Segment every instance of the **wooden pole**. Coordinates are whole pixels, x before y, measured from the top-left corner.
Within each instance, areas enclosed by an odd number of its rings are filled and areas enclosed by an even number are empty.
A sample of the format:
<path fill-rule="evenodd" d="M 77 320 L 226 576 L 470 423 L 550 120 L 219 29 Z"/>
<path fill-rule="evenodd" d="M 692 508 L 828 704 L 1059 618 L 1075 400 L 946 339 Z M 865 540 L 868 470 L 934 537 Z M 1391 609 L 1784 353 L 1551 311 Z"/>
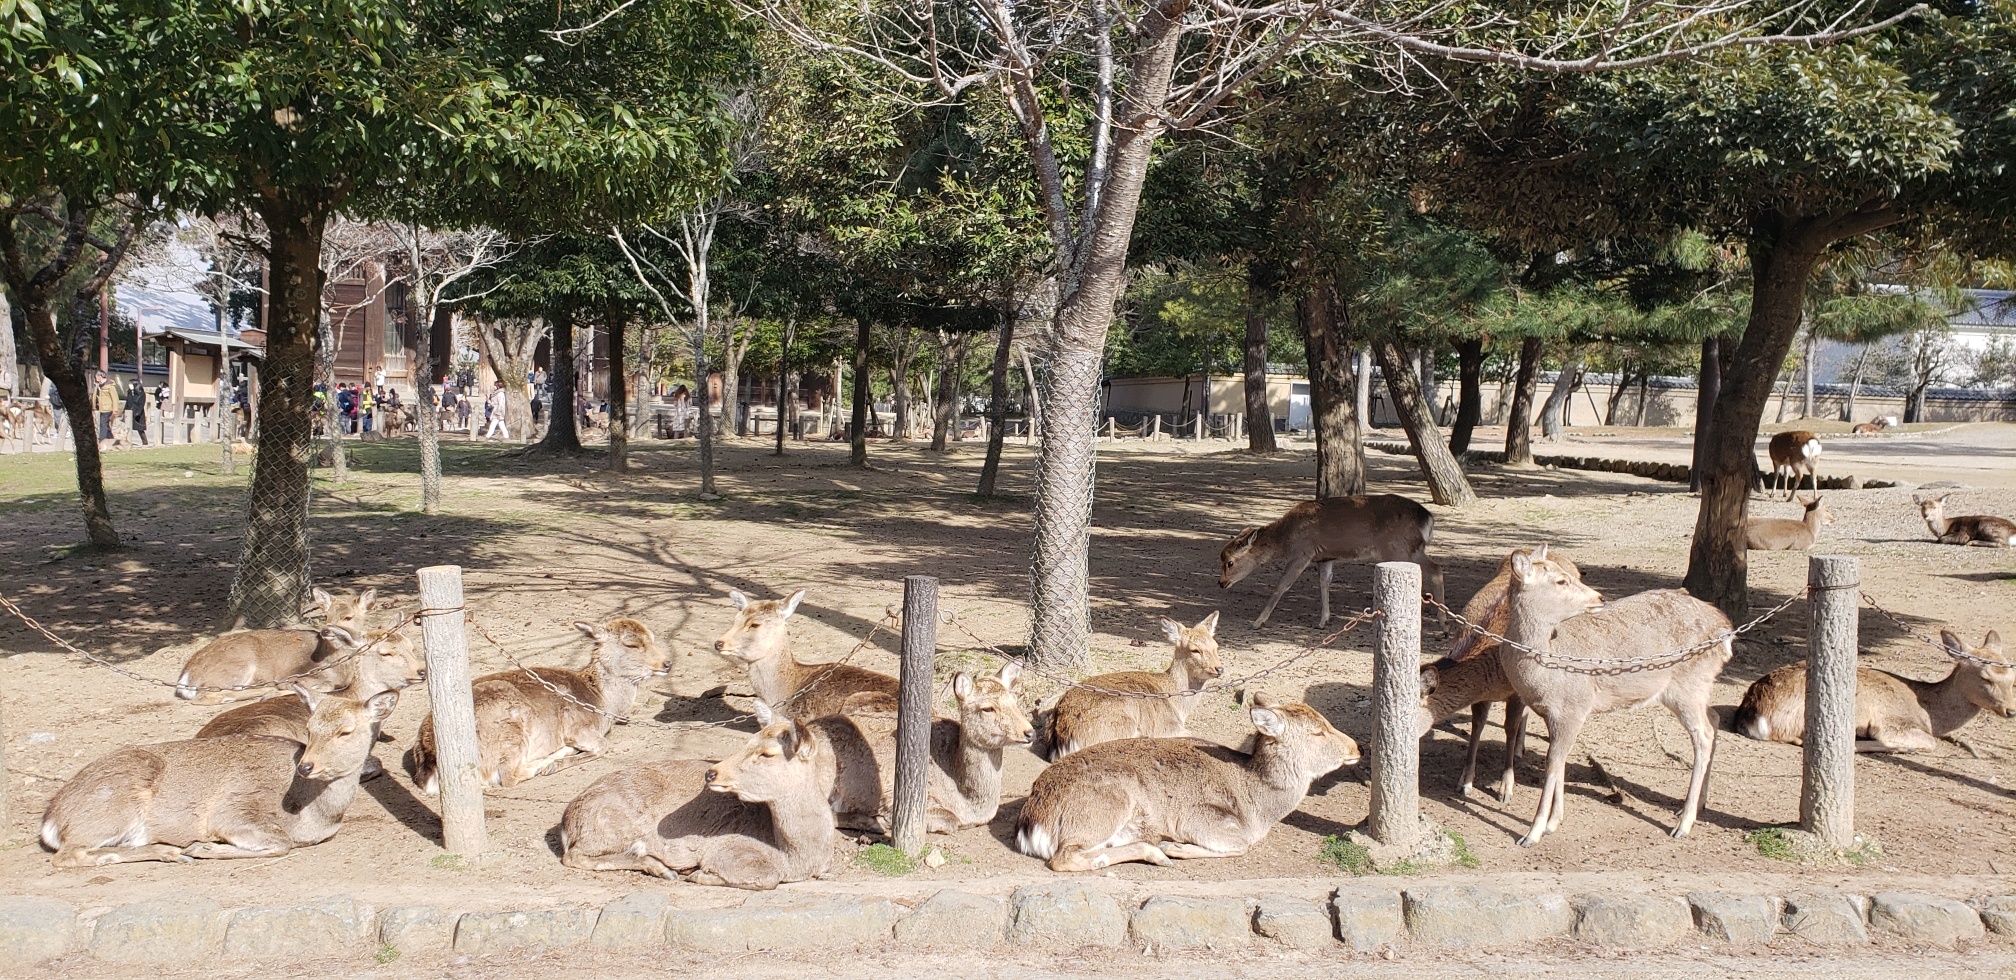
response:
<path fill-rule="evenodd" d="M 1373 722 L 1370 760 L 1371 796 L 1368 830 L 1373 837 L 1385 845 L 1412 845 L 1419 831 L 1419 736 L 1416 719 L 1420 709 L 1421 567 L 1409 562 L 1382 562 L 1375 567 L 1373 584 L 1377 624 L 1373 669 Z"/>
<path fill-rule="evenodd" d="M 428 693 L 433 719 L 444 849 L 471 859 L 482 854 L 486 845 L 483 791 L 476 735 L 467 642 L 462 611 L 464 600 L 460 565 L 442 565 L 417 570 L 422 611 L 439 611 L 422 616 L 422 642 L 426 660 Z"/>
<path fill-rule="evenodd" d="M 920 851 L 925 830 L 934 690 L 935 630 L 938 612 L 937 594 L 938 580 L 931 576 L 914 575 L 905 577 L 903 611 L 896 758 L 891 819 L 891 845 L 911 856 Z"/>
<path fill-rule="evenodd" d="M 1854 766 L 1858 631 L 1859 569 L 1856 557 L 1815 555 L 1809 557 L 1809 652 L 1807 672 L 1800 827 L 1832 847 L 1843 848 L 1854 845 Z"/>
<path fill-rule="evenodd" d="M 1195 438 L 1201 442 L 1206 436 L 1205 421 L 1205 414 L 1201 411 L 1196 415 L 1195 422 Z"/>

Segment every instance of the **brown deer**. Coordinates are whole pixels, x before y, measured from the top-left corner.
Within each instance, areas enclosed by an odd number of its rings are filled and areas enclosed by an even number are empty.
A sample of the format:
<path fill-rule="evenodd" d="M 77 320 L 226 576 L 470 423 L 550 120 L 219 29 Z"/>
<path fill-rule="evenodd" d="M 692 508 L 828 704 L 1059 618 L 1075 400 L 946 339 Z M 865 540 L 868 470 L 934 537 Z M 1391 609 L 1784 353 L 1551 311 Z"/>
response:
<path fill-rule="evenodd" d="M 334 643 L 315 629 L 265 629 L 230 632 L 213 640 L 190 656 L 176 683 L 175 697 L 200 704 L 213 705 L 260 696 L 258 691 L 205 690 L 265 684 L 291 677 L 316 690 L 332 690 L 337 684 L 322 672 L 303 674 L 338 654 Z M 368 614 L 376 595 L 375 589 L 366 589 L 354 597 L 336 597 L 319 588 L 311 592 L 325 625 L 341 627 L 354 636 L 364 635 L 368 629 Z"/>
<path fill-rule="evenodd" d="M 398 692 L 386 691 L 362 701 L 294 685 L 294 693 L 312 706 L 307 744 L 256 735 L 238 735 L 123 748 L 92 762 L 63 786 L 51 801 L 41 824 L 41 841 L 54 852 L 54 867 L 91 867 L 126 862 L 284 856 L 294 847 L 322 843 L 339 830 L 383 721 L 397 705 Z"/>
<path fill-rule="evenodd" d="M 757 712 L 763 727 L 743 749 L 716 764 L 697 760 L 672 760 L 621 770 L 598 779 L 567 806 L 561 822 L 562 862 L 572 868 L 594 871 L 635 871 L 672 879 L 690 871 L 691 882 L 760 890 L 815 877 L 828 871 L 838 836 L 828 798 L 833 788 L 831 768 L 819 765 L 819 739 L 802 723 L 775 717 L 759 700 Z"/>
<path fill-rule="evenodd" d="M 1550 740 L 1546 774 L 1534 823 L 1520 845 L 1529 847 L 1560 826 L 1565 806 L 1565 768 L 1580 730 L 1591 715 L 1659 703 L 1674 713 L 1691 739 L 1694 757 L 1689 792 L 1671 836 L 1686 837 L 1695 820 L 1712 761 L 1715 729 L 1708 703 L 1715 678 L 1733 654 L 1729 621 L 1718 609 L 1679 590 L 1652 590 L 1606 604 L 1598 592 L 1545 564 L 1545 545 L 1528 556 L 1513 555 L 1505 636 L 1514 644 L 1501 645 L 1500 661 L 1515 691 L 1548 725 Z M 1546 665 L 1536 653 L 1589 660 L 1614 658 L 1621 653 L 1647 655 L 1688 649 L 1710 644 L 1672 665 L 1605 675 Z"/>
<path fill-rule="evenodd" d="M 1300 703 L 1277 703 L 1262 695 L 1254 699 L 1250 714 L 1257 733 L 1252 754 L 1191 739 L 1130 739 L 1102 743 L 1073 754 L 1038 775 L 1017 820 L 1016 847 L 1021 853 L 1046 860 L 1054 872 L 1086 871 L 1135 860 L 1166 866 L 1174 860 L 1241 856 L 1298 806 L 1315 780 L 1359 759 L 1358 746 L 1313 709 Z"/>
<path fill-rule="evenodd" d="M 1804 429 L 1776 433 L 1770 440 L 1768 448 L 1774 476 L 1783 476 L 1787 482 L 1785 487 L 1788 501 L 1795 499 L 1801 483 L 1808 478 L 1813 478 L 1816 496 L 1818 492 L 1816 465 L 1823 448 L 1815 434 Z M 1775 497 L 1775 492 L 1766 496 Z"/>
<path fill-rule="evenodd" d="M 715 652 L 731 661 L 745 664 L 756 696 L 791 718 L 810 719 L 839 713 L 851 695 L 870 692 L 898 695 L 898 679 L 846 663 L 804 664 L 797 661 L 790 651 L 789 620 L 806 593 L 801 589 L 784 600 L 751 600 L 738 591 L 730 591 L 730 598 L 739 614 L 714 645 Z"/>
<path fill-rule="evenodd" d="M 1930 531 L 1940 543 L 1964 546 L 1982 545 L 1990 547 L 2007 548 L 2012 536 L 2016 536 L 2016 523 L 1999 517 L 1980 515 L 1947 518 L 1943 512 L 1943 501 L 1949 493 L 1930 498 L 1914 498 Z"/>
<path fill-rule="evenodd" d="M 481 777 L 485 785 L 507 787 L 602 756 L 608 750 L 607 735 L 616 717 L 626 715 L 634 705 L 641 682 L 668 669 L 669 655 L 649 628 L 637 620 L 618 617 L 599 627 L 580 621 L 573 625 L 595 643 L 586 669 L 540 667 L 492 673 L 472 683 Z M 408 762 L 415 784 L 431 795 L 438 790 L 432 714 L 424 718 Z"/>
<path fill-rule="evenodd" d="M 1097 675 L 1066 691 L 1046 716 L 1048 759 L 1054 762 L 1090 745 L 1121 739 L 1147 737 L 1180 737 L 1188 734 L 1185 723 L 1205 682 L 1225 674 L 1214 632 L 1220 614 L 1214 612 L 1191 628 L 1166 618 L 1161 620 L 1162 629 L 1174 648 L 1170 665 L 1164 672 L 1126 671 Z M 1085 688 L 1180 696 L 1139 698 L 1099 693 Z"/>
<path fill-rule="evenodd" d="M 1817 494 L 1815 498 L 1805 505 L 1805 517 L 1801 520 L 1758 518 L 1748 520 L 1745 526 L 1745 546 L 1747 550 L 1779 551 L 1784 550 L 1809 550 L 1816 539 L 1821 527 L 1835 522 Z"/>
<path fill-rule="evenodd" d="M 1425 737 L 1434 725 L 1468 708 L 1473 718 L 1468 740 L 1467 761 L 1457 789 L 1465 798 L 1472 796 L 1483 736 L 1492 703 L 1505 702 L 1505 761 L 1499 801 L 1508 804 L 1516 783 L 1515 769 L 1522 750 L 1527 712 L 1499 662 L 1499 642 L 1472 628 L 1463 632 L 1446 656 L 1422 669 L 1423 708 L 1419 723 L 1420 734 Z M 1501 636 L 1509 618 L 1507 600 L 1512 572 L 1510 555 L 1502 562 L 1495 576 L 1473 596 L 1463 610 L 1463 618 Z M 1580 570 L 1565 554 L 1555 551 L 1540 560 L 1549 570 L 1558 571 L 1579 582 Z M 1531 549 L 1520 549 L 1512 554 L 1532 555 Z"/>
<path fill-rule="evenodd" d="M 1956 634 L 1943 630 L 1940 638 L 1957 661 L 1945 677 L 1933 682 L 1918 681 L 1870 668 L 1858 668 L 1855 709 L 1856 752 L 1929 752 L 1985 711 L 2002 718 L 2016 718 L 2016 661 L 2007 666 L 1985 666 L 1962 657 L 1969 656 L 2008 663 L 1997 631 L 1988 632 L 1980 647 L 1969 649 Z M 1734 730 L 1756 740 L 1803 744 L 1807 663 L 1803 661 L 1774 670 L 1749 686 L 1734 718 Z"/>
<path fill-rule="evenodd" d="M 425 680 L 425 671 L 411 638 L 400 632 L 374 631 L 362 638 L 354 637 L 341 627 L 331 626 L 323 629 L 324 637 L 334 640 L 342 656 L 350 658 L 330 670 L 336 691 L 360 701 L 387 690 L 400 690 Z M 238 735 L 262 735 L 307 743 L 311 710 L 306 701 L 290 693 L 245 704 L 216 715 L 193 736 L 199 739 Z M 384 768 L 374 754 L 366 763 L 362 777 L 367 780 L 382 774 Z"/>
<path fill-rule="evenodd" d="M 1337 496 L 1299 503 L 1277 520 L 1265 526 L 1243 528 L 1221 551 L 1220 587 L 1225 590 L 1278 558 L 1286 557 L 1288 566 L 1276 589 L 1252 625 L 1257 628 L 1265 624 L 1275 607 L 1311 562 L 1320 562 L 1321 599 L 1320 628 L 1331 618 L 1329 597 L 1335 562 L 1412 561 L 1421 567 L 1425 587 L 1439 599 L 1444 597 L 1442 568 L 1427 555 L 1426 548 L 1433 540 L 1434 516 L 1421 504 L 1401 496 L 1384 494 L 1368 496 Z"/>
<path fill-rule="evenodd" d="M 1890 427 L 1889 416 L 1880 416 L 1870 421 L 1857 424 L 1852 427 L 1853 434 L 1862 435 L 1881 433 Z"/>

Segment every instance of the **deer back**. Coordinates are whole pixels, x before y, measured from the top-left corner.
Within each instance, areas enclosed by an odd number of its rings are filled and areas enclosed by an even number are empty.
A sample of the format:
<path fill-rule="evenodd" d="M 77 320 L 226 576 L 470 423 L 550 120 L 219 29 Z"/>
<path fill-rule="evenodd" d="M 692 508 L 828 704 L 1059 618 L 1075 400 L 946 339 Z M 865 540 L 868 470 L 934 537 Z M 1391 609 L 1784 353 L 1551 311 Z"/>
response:
<path fill-rule="evenodd" d="M 337 655 L 339 647 L 315 629 L 270 629 L 239 631 L 220 636 L 191 655 L 178 679 L 176 697 L 205 704 L 216 704 L 256 695 L 244 693 L 200 690 L 269 683 L 296 676 Z M 375 589 L 367 589 L 355 596 L 337 596 L 317 588 L 312 593 L 327 627 L 343 628 L 352 636 L 366 636 L 368 614 L 376 596 Z M 340 684 L 320 672 L 299 677 L 299 681 L 319 690 L 332 690 Z"/>
<path fill-rule="evenodd" d="M 1584 658 L 1622 658 L 1684 649 L 1701 644 L 1730 629 L 1730 621 L 1718 609 L 1679 590 L 1653 590 L 1607 603 L 1601 611 L 1567 618 L 1556 625 L 1548 649 L 1555 654 Z M 1641 704 L 1660 694 L 1669 684 L 1683 683 L 1706 690 L 1732 654 L 1727 641 L 1704 649 L 1672 666 L 1614 674 L 1593 674 L 1543 667 L 1534 656 L 1516 651 L 1501 651 L 1501 661 L 1514 686 L 1529 703 L 1542 706 L 1560 703 L 1563 696 L 1588 703 L 1593 711 L 1600 712 Z"/>

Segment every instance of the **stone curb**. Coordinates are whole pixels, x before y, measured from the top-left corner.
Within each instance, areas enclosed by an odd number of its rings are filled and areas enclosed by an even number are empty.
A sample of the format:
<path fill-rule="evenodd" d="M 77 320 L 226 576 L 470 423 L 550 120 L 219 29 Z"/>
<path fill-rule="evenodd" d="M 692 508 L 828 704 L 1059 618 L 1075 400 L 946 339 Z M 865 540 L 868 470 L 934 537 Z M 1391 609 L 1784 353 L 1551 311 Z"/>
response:
<path fill-rule="evenodd" d="M 1468 882 L 1407 884 L 1361 879 L 1344 882 L 1320 900 L 1290 894 L 1208 897 L 1157 894 L 1136 884 L 1117 889 L 1102 879 L 1063 878 L 1021 888 L 1005 898 L 944 887 L 920 902 L 789 891 L 746 896 L 736 906 L 675 908 L 665 892 L 637 892 L 602 906 L 483 912 L 405 905 L 377 909 L 339 894 L 288 906 L 227 909 L 205 897 L 176 893 L 82 916 L 68 903 L 42 897 L 0 895 L 0 961 L 26 964 L 82 951 L 104 961 L 185 963 L 207 959 L 302 960 L 399 953 L 484 955 L 584 945 L 615 949 L 671 946 L 700 951 L 858 948 L 892 943 L 967 948 L 1024 945 L 1223 949 L 1259 944 L 1308 950 L 1369 951 L 1400 944 L 1442 948 L 1506 947 L 1562 938 L 1619 950 L 1657 948 L 1687 942 L 1864 945 L 1875 935 L 1938 946 L 2016 936 L 2016 895 L 1980 896 L 1965 902 L 1928 894 L 1810 891 L 1787 895 L 1527 892 Z"/>

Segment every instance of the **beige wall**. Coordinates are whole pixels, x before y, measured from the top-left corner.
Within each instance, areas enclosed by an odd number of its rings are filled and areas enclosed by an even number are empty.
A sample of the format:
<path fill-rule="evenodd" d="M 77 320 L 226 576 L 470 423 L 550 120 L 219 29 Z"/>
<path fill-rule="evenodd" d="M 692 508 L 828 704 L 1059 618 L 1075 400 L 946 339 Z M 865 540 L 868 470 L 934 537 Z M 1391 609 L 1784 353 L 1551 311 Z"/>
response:
<path fill-rule="evenodd" d="M 1158 413 L 1191 416 L 1206 402 L 1205 378 L 1192 375 L 1187 384 L 1188 401 L 1185 405 L 1186 378 L 1120 378 L 1112 380 L 1107 392 L 1107 411 L 1123 413 Z M 1209 378 L 1208 413 L 1214 415 L 1245 414 L 1245 401 L 1243 377 L 1219 376 Z M 1271 414 L 1285 418 L 1288 414 L 1291 384 L 1305 380 L 1300 378 L 1269 377 L 1268 392 Z"/>

